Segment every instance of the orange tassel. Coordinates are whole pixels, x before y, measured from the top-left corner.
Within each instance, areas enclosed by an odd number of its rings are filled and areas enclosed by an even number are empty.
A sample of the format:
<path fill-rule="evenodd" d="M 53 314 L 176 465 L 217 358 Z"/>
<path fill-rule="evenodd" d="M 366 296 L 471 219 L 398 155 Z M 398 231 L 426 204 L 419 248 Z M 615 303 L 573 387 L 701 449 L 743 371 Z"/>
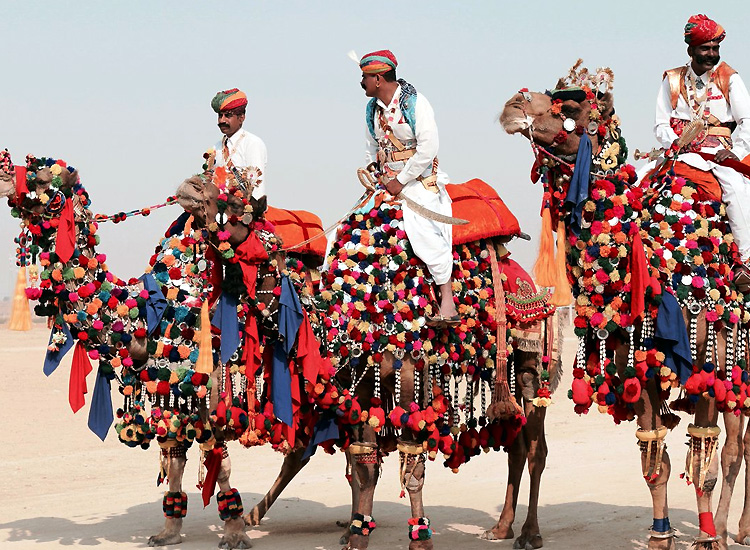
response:
<path fill-rule="evenodd" d="M 201 326 L 198 340 L 199 348 L 199 356 L 195 368 L 195 372 L 210 374 L 213 370 L 212 340 L 208 306 L 208 302 L 206 299 L 201 308 Z"/>
<path fill-rule="evenodd" d="M 533 272 L 538 285 L 546 287 L 554 287 L 557 283 L 557 271 L 555 270 L 554 255 L 554 247 L 552 235 L 552 226 L 551 215 L 549 207 L 545 207 L 542 213 L 542 225 L 540 239 L 539 254 L 536 262 L 533 268 Z"/>
<path fill-rule="evenodd" d="M 573 296 L 566 272 L 566 236 L 564 222 L 559 221 L 557 231 L 557 252 L 555 266 L 556 264 L 557 279 L 558 283 L 551 298 L 551 303 L 557 307 L 562 307 L 570 305 L 573 300 Z"/>
<path fill-rule="evenodd" d="M 26 293 L 27 280 L 26 277 L 26 266 L 21 266 L 18 272 L 16 285 L 12 305 L 12 309 L 8 329 L 16 331 L 27 331 L 31 329 L 31 319 L 29 303 Z"/>

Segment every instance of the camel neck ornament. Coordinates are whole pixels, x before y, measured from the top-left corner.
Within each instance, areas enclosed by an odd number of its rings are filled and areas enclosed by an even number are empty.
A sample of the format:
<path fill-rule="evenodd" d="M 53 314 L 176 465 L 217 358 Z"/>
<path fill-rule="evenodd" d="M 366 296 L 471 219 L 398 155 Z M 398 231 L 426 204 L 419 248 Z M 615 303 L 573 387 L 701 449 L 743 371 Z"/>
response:
<path fill-rule="evenodd" d="M 680 163 L 663 166 L 639 182 L 634 168 L 626 163 L 627 149 L 612 107 L 612 73 L 607 69 L 590 74 L 577 63 L 552 93 L 540 94 L 522 90 L 507 102 L 500 121 L 508 133 L 521 133 L 532 140 L 536 158 L 531 178 L 544 184 L 542 247 L 535 275 L 542 286 L 556 286 L 555 295 L 565 298 L 564 288 L 571 284 L 576 307 L 575 332 L 579 339 L 570 397 L 578 413 L 586 413 L 593 404 L 617 423 L 638 418 L 643 474 L 653 491 L 655 517 L 648 549 L 674 549 L 666 505 L 666 481 L 670 470 L 663 436 L 680 421 L 667 405 L 672 389 L 681 392 L 670 408 L 697 414 L 688 429 L 690 440 L 685 479 L 695 484 L 700 516 L 700 533 L 695 542 L 702 548 L 715 548 L 719 541 L 710 508 L 710 496 L 716 480 L 717 416 L 722 410 L 729 423 L 750 406 L 746 373 L 750 315 L 744 298 L 734 287 L 730 268 L 737 255 L 723 206 L 704 177 Z M 558 254 L 554 262 L 550 231 L 556 221 L 558 232 Z"/>

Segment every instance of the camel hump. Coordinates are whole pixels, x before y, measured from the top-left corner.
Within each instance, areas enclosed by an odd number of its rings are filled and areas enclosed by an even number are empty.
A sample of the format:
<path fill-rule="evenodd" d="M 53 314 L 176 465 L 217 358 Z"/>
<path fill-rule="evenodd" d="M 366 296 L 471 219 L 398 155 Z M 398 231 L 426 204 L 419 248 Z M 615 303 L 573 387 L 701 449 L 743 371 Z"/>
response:
<path fill-rule="evenodd" d="M 469 220 L 469 224 L 453 226 L 453 245 L 455 246 L 486 238 L 519 236 L 521 232 L 518 220 L 501 199 L 494 188 L 482 180 L 475 178 L 463 184 L 447 184 L 446 189 L 453 202 L 453 216 Z"/>
<path fill-rule="evenodd" d="M 325 257 L 327 241 L 323 232 L 323 227 L 321 219 L 313 213 L 303 210 L 289 210 L 268 206 L 265 216 L 267 221 L 274 225 L 276 234 L 281 238 L 284 247 L 289 253 L 297 255 L 311 255 L 322 264 Z"/>

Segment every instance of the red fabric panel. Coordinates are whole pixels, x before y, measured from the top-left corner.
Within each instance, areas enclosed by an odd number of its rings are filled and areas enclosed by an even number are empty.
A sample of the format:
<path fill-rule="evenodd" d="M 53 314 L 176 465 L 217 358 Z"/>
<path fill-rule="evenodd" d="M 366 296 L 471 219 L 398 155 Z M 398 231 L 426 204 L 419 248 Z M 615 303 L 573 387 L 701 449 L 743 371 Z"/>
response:
<path fill-rule="evenodd" d="M 66 198 L 59 220 L 58 232 L 56 237 L 55 252 L 62 263 L 67 263 L 72 256 L 75 248 L 75 234 L 76 230 L 75 225 L 72 198 Z"/>
<path fill-rule="evenodd" d="M 86 376 L 93 370 L 89 360 L 88 355 L 80 339 L 76 345 L 73 356 L 69 382 L 69 403 L 74 413 L 81 409 L 85 403 L 85 398 L 84 396 L 87 392 Z"/>

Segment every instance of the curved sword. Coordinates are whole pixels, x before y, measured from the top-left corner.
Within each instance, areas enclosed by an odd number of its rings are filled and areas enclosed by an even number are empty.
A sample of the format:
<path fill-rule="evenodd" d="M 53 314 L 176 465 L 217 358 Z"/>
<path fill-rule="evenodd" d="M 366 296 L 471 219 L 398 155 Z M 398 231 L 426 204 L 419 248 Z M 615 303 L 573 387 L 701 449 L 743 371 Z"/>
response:
<path fill-rule="evenodd" d="M 445 215 L 431 210 L 411 199 L 401 192 L 395 198 L 404 202 L 409 208 L 422 217 L 435 221 L 452 225 L 460 225 L 469 224 L 468 220 Z M 363 168 L 358 168 L 357 174 L 361 184 L 367 189 L 374 192 L 376 189 L 377 181 L 371 172 Z"/>

